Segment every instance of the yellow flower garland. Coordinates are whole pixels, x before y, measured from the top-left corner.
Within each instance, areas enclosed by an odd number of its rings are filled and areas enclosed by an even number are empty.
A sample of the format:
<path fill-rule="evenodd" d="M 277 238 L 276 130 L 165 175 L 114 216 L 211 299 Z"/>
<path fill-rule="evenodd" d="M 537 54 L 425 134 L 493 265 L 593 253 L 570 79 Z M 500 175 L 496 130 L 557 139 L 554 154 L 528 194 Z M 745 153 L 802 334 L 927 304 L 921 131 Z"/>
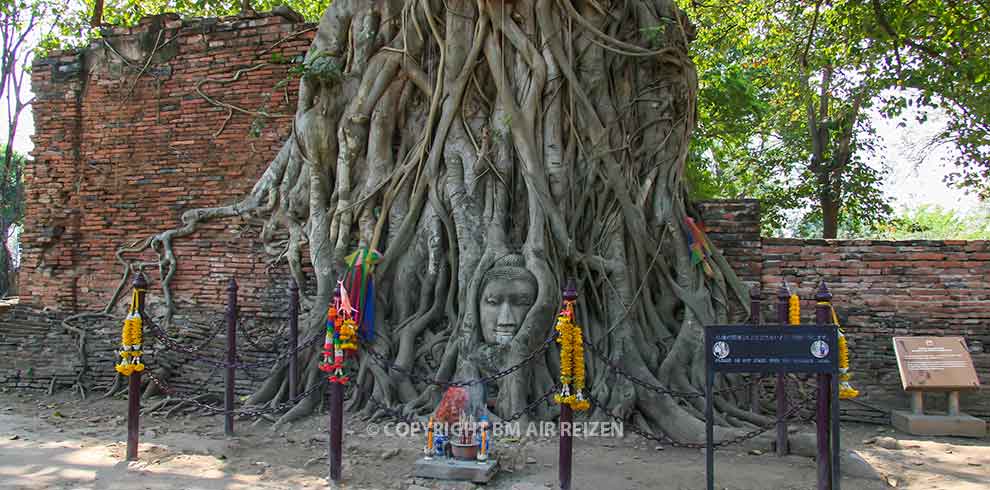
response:
<path fill-rule="evenodd" d="M 340 348 L 344 350 L 349 350 L 356 351 L 357 349 L 356 339 L 357 327 L 355 321 L 350 318 L 346 318 L 340 326 L 339 337 L 341 343 Z"/>
<path fill-rule="evenodd" d="M 859 391 L 854 388 L 850 383 L 851 375 L 849 371 L 849 361 L 848 342 L 842 330 L 836 313 L 834 307 L 829 303 L 827 303 L 831 311 L 833 322 L 838 327 L 838 344 L 839 350 L 838 354 L 839 370 L 839 395 L 840 399 L 851 399 L 859 396 Z"/>
<path fill-rule="evenodd" d="M 789 325 L 800 325 L 800 302 L 799 298 L 797 294 L 792 294 L 789 299 Z"/>
<path fill-rule="evenodd" d="M 118 353 L 121 359 L 119 363 L 115 365 L 115 370 L 125 376 L 129 376 L 133 373 L 143 371 L 145 367 L 141 359 L 142 354 L 143 330 L 142 320 L 139 309 L 139 290 L 135 288 L 132 293 L 132 302 L 127 316 L 124 321 L 121 336 L 121 349 Z"/>
<path fill-rule="evenodd" d="M 559 333 L 556 342 L 561 345 L 560 360 L 560 380 L 562 384 L 561 392 L 553 397 L 558 404 L 566 404 L 576 411 L 584 411 L 590 409 L 590 401 L 584 398 L 583 391 L 585 387 L 585 374 L 583 340 L 583 334 L 580 328 L 573 321 L 573 301 L 565 301 L 563 309 L 558 316 L 555 330 Z"/>

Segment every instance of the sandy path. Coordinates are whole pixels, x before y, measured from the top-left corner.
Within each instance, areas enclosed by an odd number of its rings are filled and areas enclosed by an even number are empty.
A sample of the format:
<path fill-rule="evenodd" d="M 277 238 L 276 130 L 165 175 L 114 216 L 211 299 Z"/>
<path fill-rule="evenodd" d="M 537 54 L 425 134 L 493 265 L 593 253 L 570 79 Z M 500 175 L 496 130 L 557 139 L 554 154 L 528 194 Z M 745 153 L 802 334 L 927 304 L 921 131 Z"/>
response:
<path fill-rule="evenodd" d="M 124 463 L 124 400 L 75 401 L 0 392 L 0 489 L 165 489 L 214 490 L 327 488 L 324 417 L 316 417 L 276 433 L 263 424 L 237 423 L 237 438 L 224 439 L 220 417 L 144 418 L 139 462 Z M 868 426 L 854 426 L 844 430 L 844 443 L 861 454 L 901 489 L 983 490 L 990 488 L 990 440 L 930 440 L 901 436 L 900 449 L 888 450 L 862 442 L 878 435 L 894 435 Z M 668 448 L 658 452 L 654 443 L 629 435 L 622 439 L 591 439 L 575 441 L 575 490 L 640 489 L 704 489 L 704 454 L 699 451 Z M 343 488 L 356 490 L 426 488 L 465 490 L 476 488 L 470 484 L 449 484 L 413 479 L 410 473 L 423 441 L 367 435 L 366 423 L 347 421 Z M 717 452 L 717 487 L 731 490 L 814 489 L 815 461 L 798 456 L 780 457 L 751 454 L 741 447 Z M 485 488 L 492 490 L 533 490 L 550 488 L 556 485 L 556 440 L 548 439 L 519 444 L 502 443 L 504 465 L 510 468 Z M 843 490 L 878 490 L 890 487 L 886 481 L 843 478 Z"/>

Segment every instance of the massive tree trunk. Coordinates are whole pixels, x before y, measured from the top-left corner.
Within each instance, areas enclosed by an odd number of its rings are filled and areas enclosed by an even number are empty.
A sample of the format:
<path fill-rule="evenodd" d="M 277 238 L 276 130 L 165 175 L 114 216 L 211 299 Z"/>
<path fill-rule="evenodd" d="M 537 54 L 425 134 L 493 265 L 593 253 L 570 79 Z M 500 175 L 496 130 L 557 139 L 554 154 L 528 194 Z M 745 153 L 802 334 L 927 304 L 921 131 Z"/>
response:
<path fill-rule="evenodd" d="M 336 0 L 324 15 L 306 61 L 293 133 L 249 195 L 234 206 L 186 212 L 183 227 L 154 237 L 148 243 L 161 252 L 167 278 L 176 267 L 170 244 L 206 220 L 251 214 L 268 218 L 264 238 L 286 229 L 291 239 L 283 245 L 291 272 L 298 282 L 316 281 L 315 296 L 307 298 L 309 330 L 323 330 L 326 309 L 345 256 L 362 245 L 382 251 L 384 260 L 377 268 L 377 338 L 369 348 L 402 369 L 385 369 L 371 355 L 361 355 L 349 407 L 373 415 L 379 402 L 420 414 L 433 410 L 443 393 L 421 378 L 448 381 L 490 375 L 530 357 L 551 333 L 563 281 L 574 278 L 581 293 L 577 316 L 588 340 L 625 371 L 644 381 L 679 391 L 700 391 L 703 384 L 702 326 L 745 318 L 748 299 L 743 286 L 717 251 L 692 259 L 691 209 L 683 181 L 689 138 L 695 124 L 696 70 L 687 53 L 694 28 L 673 0 L 594 2 L 563 0 Z M 679 400 L 636 385 L 588 352 L 588 384 L 596 400 L 610 412 L 683 441 L 704 438 L 700 399 Z M 554 387 L 557 376 L 557 351 L 551 347 L 516 372 L 487 384 L 498 416 L 515 414 Z M 248 402 L 258 404 L 285 401 L 288 383 L 299 383 L 303 390 L 323 380 L 314 348 L 299 380 L 287 379 L 285 369 L 276 371 Z M 718 402 L 722 437 L 748 425 L 729 394 Z M 318 392 L 282 417 L 288 421 L 318 407 Z M 308 250 L 315 277 L 305 276 L 301 255 Z M 557 407 L 544 404 L 537 408 L 539 417 L 553 418 Z"/>

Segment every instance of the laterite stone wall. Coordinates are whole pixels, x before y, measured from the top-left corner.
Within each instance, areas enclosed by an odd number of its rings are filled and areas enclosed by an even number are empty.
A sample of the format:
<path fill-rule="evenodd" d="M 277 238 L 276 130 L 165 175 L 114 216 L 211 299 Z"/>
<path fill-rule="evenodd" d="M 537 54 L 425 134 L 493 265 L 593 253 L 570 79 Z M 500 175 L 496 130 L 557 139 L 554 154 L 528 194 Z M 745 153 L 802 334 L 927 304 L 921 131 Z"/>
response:
<path fill-rule="evenodd" d="M 100 309 L 109 301 L 124 272 L 114 255 L 118 248 L 180 225 L 180 213 L 193 208 L 233 204 L 246 195 L 290 132 L 298 81 L 289 76 L 289 63 L 305 54 L 316 29 L 290 14 L 183 20 L 168 14 L 144 19 L 136 28 L 106 28 L 104 37 L 80 52 L 59 52 L 33 63 L 32 84 L 38 100 L 32 105 L 36 124 L 34 162 L 26 171 L 27 212 L 23 243 L 21 302 L 70 312 Z M 248 314 L 270 315 L 285 294 L 285 268 L 270 269 L 256 239 L 260 227 L 241 220 L 227 220 L 175 241 L 179 267 L 173 284 L 177 302 L 218 309 L 224 303 L 226 282 L 233 275 L 239 280 L 243 309 Z M 158 256 L 150 250 L 130 256 L 154 264 Z M 148 266 L 150 280 L 159 277 L 155 265 Z M 153 282 L 150 303 L 157 301 Z"/>

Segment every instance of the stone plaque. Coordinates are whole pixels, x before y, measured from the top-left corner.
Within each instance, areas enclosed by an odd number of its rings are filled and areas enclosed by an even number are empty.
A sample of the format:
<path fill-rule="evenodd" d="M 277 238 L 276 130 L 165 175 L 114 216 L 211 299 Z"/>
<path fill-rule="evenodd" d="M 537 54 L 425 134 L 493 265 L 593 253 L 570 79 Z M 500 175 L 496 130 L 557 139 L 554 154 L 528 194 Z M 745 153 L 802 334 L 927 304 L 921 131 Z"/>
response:
<path fill-rule="evenodd" d="M 952 391 L 979 388 L 979 381 L 970 354 L 962 337 L 894 337 L 893 342 L 903 387 L 907 391 Z"/>

